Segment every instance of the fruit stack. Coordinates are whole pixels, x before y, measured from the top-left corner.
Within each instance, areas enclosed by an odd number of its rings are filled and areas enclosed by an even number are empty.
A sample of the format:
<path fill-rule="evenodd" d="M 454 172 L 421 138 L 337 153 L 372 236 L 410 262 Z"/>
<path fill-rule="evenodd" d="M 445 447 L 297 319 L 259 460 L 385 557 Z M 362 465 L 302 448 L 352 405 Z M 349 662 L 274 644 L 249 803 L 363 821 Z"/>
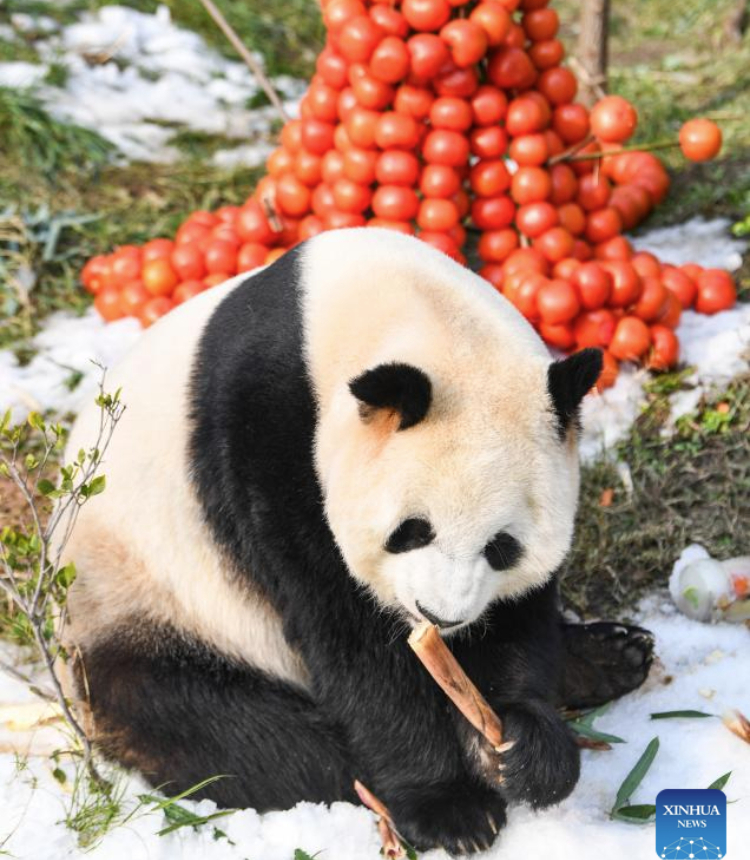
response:
<path fill-rule="evenodd" d="M 730 274 L 693 265 L 666 266 L 650 253 L 636 253 L 623 232 L 637 226 L 666 195 L 670 177 L 648 146 L 635 149 L 624 146 L 638 124 L 635 108 L 619 95 L 605 96 L 590 110 L 575 101 L 578 81 L 564 65 L 557 13 L 541 0 L 324 0 L 323 11 L 328 37 L 297 118 L 284 125 L 279 146 L 268 159 L 266 175 L 243 206 L 191 213 L 172 239 L 160 238 L 89 260 L 81 277 L 105 320 L 133 314 L 146 326 L 184 300 L 231 276 L 269 263 L 293 245 L 320 232 L 341 227 L 378 226 L 412 234 L 464 264 L 468 234 L 476 239 L 482 275 L 520 309 L 550 345 L 567 351 L 594 345 L 606 349 L 602 387 L 613 382 L 620 361 L 637 361 L 661 370 L 677 362 L 679 347 L 674 331 L 684 307 L 710 314 L 733 305 L 737 294 Z M 701 162 L 718 154 L 722 135 L 714 123 L 698 118 L 683 125 L 677 142 L 687 158 Z"/>

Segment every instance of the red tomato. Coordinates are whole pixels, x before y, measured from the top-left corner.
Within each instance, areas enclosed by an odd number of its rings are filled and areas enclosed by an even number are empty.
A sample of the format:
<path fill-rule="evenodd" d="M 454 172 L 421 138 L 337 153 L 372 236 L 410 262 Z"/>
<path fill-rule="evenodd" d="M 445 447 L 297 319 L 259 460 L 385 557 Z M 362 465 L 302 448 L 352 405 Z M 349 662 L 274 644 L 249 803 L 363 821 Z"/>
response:
<path fill-rule="evenodd" d="M 616 318 L 612 311 L 604 308 L 600 308 L 579 314 L 574 324 L 574 332 L 578 348 L 593 347 L 605 347 L 609 345 L 613 337 L 617 322 Z"/>
<path fill-rule="evenodd" d="M 558 224 L 558 213 L 554 206 L 547 202 L 538 202 L 520 206 L 516 216 L 516 225 L 521 232 L 532 239 L 537 237 Z"/>
<path fill-rule="evenodd" d="M 541 166 L 546 162 L 550 154 L 546 134 L 536 133 L 518 136 L 510 143 L 509 156 L 520 166 Z"/>
<path fill-rule="evenodd" d="M 497 197 L 508 189 L 511 182 L 511 178 L 503 160 L 497 160 L 483 160 L 478 162 L 471 168 L 469 177 L 472 190 L 480 197 Z"/>
<path fill-rule="evenodd" d="M 567 203 L 558 207 L 558 216 L 560 225 L 569 231 L 572 235 L 577 236 L 581 235 L 585 231 L 586 223 L 586 215 L 578 204 L 574 203 Z"/>
<path fill-rule="evenodd" d="M 652 348 L 645 365 L 650 369 L 659 370 L 666 370 L 675 365 L 679 357 L 679 341 L 671 329 L 662 325 L 651 325 Z"/>
<path fill-rule="evenodd" d="M 527 50 L 530 58 L 538 70 L 543 70 L 557 66 L 563 61 L 565 54 L 564 48 L 561 42 L 556 39 L 551 39 L 536 42 Z"/>
<path fill-rule="evenodd" d="M 377 3 L 369 8 L 369 15 L 382 30 L 389 35 L 398 37 L 403 40 L 407 37 L 410 31 L 409 25 L 405 18 L 401 13 L 391 6 L 383 3 Z"/>
<path fill-rule="evenodd" d="M 548 118 L 542 105 L 536 100 L 528 95 L 512 100 L 508 106 L 506 118 L 506 131 L 513 137 L 542 131 L 547 126 Z"/>
<path fill-rule="evenodd" d="M 557 279 L 548 282 L 540 288 L 537 297 L 537 306 L 539 314 L 544 322 L 554 325 L 569 322 L 577 316 L 580 310 L 580 304 L 574 287 L 567 281 Z"/>
<path fill-rule="evenodd" d="M 658 319 L 667 308 L 668 298 L 668 292 L 658 277 L 648 276 L 642 278 L 642 290 L 639 298 L 632 309 L 639 318 L 647 322 L 652 322 Z"/>
<path fill-rule="evenodd" d="M 322 157 L 321 164 L 321 177 L 323 182 L 331 186 L 339 179 L 345 175 L 345 169 L 346 155 L 336 150 L 331 150 Z M 355 147 L 350 147 L 347 151 L 347 155 L 351 149 L 355 149 Z"/>
<path fill-rule="evenodd" d="M 547 171 L 539 167 L 520 167 L 512 177 L 511 186 L 511 195 L 518 205 L 542 201 L 548 199 L 552 190 L 550 175 Z"/>
<path fill-rule="evenodd" d="M 440 29 L 440 37 L 449 45 L 453 62 L 460 68 L 465 68 L 473 65 L 483 59 L 488 45 L 488 40 L 486 32 L 480 24 L 467 19 L 453 19 Z"/>
<path fill-rule="evenodd" d="M 612 276 L 612 288 L 609 302 L 611 307 L 626 307 L 636 302 L 640 295 L 642 287 L 640 276 L 629 262 L 623 261 L 608 261 L 601 262 L 601 266 Z"/>
<path fill-rule="evenodd" d="M 548 279 L 539 273 L 531 271 L 524 274 L 517 287 L 508 297 L 522 314 L 532 322 L 540 319 L 537 303 L 540 289 L 549 283 Z"/>
<path fill-rule="evenodd" d="M 302 144 L 302 120 L 290 120 L 284 124 L 280 135 L 282 146 L 294 155 L 298 151 Z"/>
<path fill-rule="evenodd" d="M 451 16 L 451 7 L 447 0 L 403 0 L 402 7 L 402 13 L 411 27 L 416 31 L 424 33 L 438 30 L 448 22 Z"/>
<path fill-rule="evenodd" d="M 188 217 L 185 223 L 188 224 L 196 224 L 210 228 L 216 226 L 218 219 L 215 214 L 205 210 L 196 210 Z"/>
<path fill-rule="evenodd" d="M 473 118 L 471 105 L 464 99 L 452 97 L 439 97 L 432 104 L 429 116 L 430 122 L 433 128 L 447 129 L 457 131 L 465 131 L 471 127 Z"/>
<path fill-rule="evenodd" d="M 659 278 L 661 275 L 661 264 L 656 256 L 647 251 L 641 251 L 634 254 L 630 260 L 631 264 L 642 278 L 649 276 Z"/>
<path fill-rule="evenodd" d="M 689 160 L 700 162 L 712 159 L 720 152 L 722 144 L 722 132 L 716 124 L 706 119 L 698 118 L 686 122 L 681 128 L 679 134 L 679 143 L 684 156 Z"/>
<path fill-rule="evenodd" d="M 667 289 L 667 301 L 665 309 L 658 318 L 658 323 L 672 329 L 676 329 L 679 325 L 682 311 L 682 306 L 677 295 Z"/>
<path fill-rule="evenodd" d="M 521 47 L 504 47 L 493 50 L 489 55 L 487 73 L 489 80 L 498 87 L 504 90 L 524 90 L 532 87 L 537 79 L 537 71 L 527 53 Z"/>
<path fill-rule="evenodd" d="M 596 137 L 603 141 L 621 143 L 628 139 L 635 131 L 637 124 L 637 114 L 632 104 L 620 96 L 610 95 L 604 97 L 595 104 L 590 115 L 591 130 Z"/>
<path fill-rule="evenodd" d="M 596 262 L 581 263 L 572 276 L 573 283 L 577 286 L 582 307 L 587 310 L 595 310 L 604 306 L 609 300 L 613 285 L 612 275 Z"/>
<path fill-rule="evenodd" d="M 539 333 L 546 343 L 559 349 L 566 351 L 572 349 L 575 345 L 575 338 L 572 325 L 570 323 L 552 324 L 542 321 L 539 325 Z"/>
<path fill-rule="evenodd" d="M 237 265 L 238 249 L 234 244 L 216 239 L 207 246 L 205 254 L 205 262 L 208 273 L 227 273 L 231 275 L 236 274 L 237 270 Z M 148 284 L 144 274 L 144 281 L 148 288 Z"/>
<path fill-rule="evenodd" d="M 554 67 L 545 70 L 540 74 L 536 84 L 537 90 L 548 99 L 552 105 L 559 105 L 571 103 L 577 92 L 577 81 L 574 75 L 568 69 L 560 67 Z"/>
<path fill-rule="evenodd" d="M 511 25 L 511 19 L 507 10 L 499 3 L 488 0 L 481 2 L 470 13 L 469 20 L 478 25 L 484 30 L 488 45 L 493 46 L 500 45 L 509 33 Z"/>
<path fill-rule="evenodd" d="M 272 152 L 267 159 L 266 164 L 266 169 L 271 176 L 278 177 L 288 172 L 293 168 L 294 160 L 294 154 L 282 146 Z"/>
<path fill-rule="evenodd" d="M 697 294 L 697 285 L 685 272 L 675 266 L 665 265 L 662 270 L 661 276 L 663 284 L 679 298 L 682 308 L 691 308 L 694 302 Z"/>
<path fill-rule="evenodd" d="M 142 249 L 142 253 L 141 258 L 144 263 L 160 259 L 169 259 L 174 249 L 174 241 L 164 238 L 156 238 L 145 243 Z"/>
<path fill-rule="evenodd" d="M 504 155 L 508 146 L 508 139 L 504 130 L 499 126 L 484 127 L 476 128 L 472 130 L 469 137 L 471 153 L 481 158 L 498 158 Z"/>
<path fill-rule="evenodd" d="M 505 272 L 509 275 L 515 272 L 520 272 L 526 270 L 530 270 L 545 275 L 548 273 L 549 267 L 547 262 L 543 255 L 537 250 L 533 248 L 519 248 L 510 255 L 505 266 Z"/>
<path fill-rule="evenodd" d="M 286 174 L 278 179 L 276 191 L 276 202 L 281 213 L 294 217 L 299 217 L 307 214 L 310 210 L 311 193 L 309 188 L 301 183 L 293 174 Z M 225 268 L 220 270 L 227 271 Z"/>
<path fill-rule="evenodd" d="M 552 188 L 550 198 L 551 202 L 555 205 L 559 206 L 575 199 L 578 191 L 578 179 L 572 169 L 567 164 L 559 163 L 552 166 L 549 170 L 549 174 Z"/>
<path fill-rule="evenodd" d="M 120 291 L 114 287 L 107 287 L 97 291 L 94 301 L 94 305 L 99 314 L 107 323 L 121 318 L 124 314 L 121 305 Z"/>
<path fill-rule="evenodd" d="M 553 227 L 541 234 L 538 238 L 534 240 L 534 247 L 542 253 L 546 259 L 553 263 L 558 262 L 565 258 L 573 255 L 576 242 L 572 234 L 563 227 Z"/>
<path fill-rule="evenodd" d="M 629 241 L 623 235 L 616 235 L 609 239 L 599 243 L 595 247 L 595 255 L 597 259 L 624 260 L 630 260 L 633 254 L 633 250 Z"/>
<path fill-rule="evenodd" d="M 416 217 L 419 207 L 419 200 L 413 189 L 402 186 L 392 185 L 380 185 L 372 196 L 372 210 L 378 218 L 395 221 L 409 221 Z"/>
<path fill-rule="evenodd" d="M 533 41 L 539 41 L 551 39 L 555 36 L 559 28 L 559 19 L 557 13 L 553 10 L 546 7 L 525 13 L 522 18 L 522 25 L 529 39 Z"/>
<path fill-rule="evenodd" d="M 394 104 L 394 109 L 399 113 L 411 116 L 417 119 L 423 119 L 429 115 L 434 96 L 430 90 L 408 84 L 404 84 L 397 89 Z"/>
<path fill-rule="evenodd" d="M 326 230 L 339 229 L 364 226 L 366 222 L 364 216 L 359 213 L 347 213 L 334 209 L 323 215 L 324 225 Z"/>
<path fill-rule="evenodd" d="M 557 106 L 553 111 L 552 124 L 554 129 L 560 136 L 565 143 L 570 144 L 578 143 L 588 135 L 590 128 L 589 113 L 583 105 L 570 103 Z"/>
<path fill-rule="evenodd" d="M 355 107 L 345 121 L 345 127 L 352 145 L 367 149 L 375 148 L 376 131 L 381 114 L 377 112 L 360 107 Z"/>
<path fill-rule="evenodd" d="M 421 202 L 417 216 L 417 224 L 423 230 L 441 232 L 446 232 L 457 225 L 459 218 L 459 213 L 455 203 L 449 200 L 433 198 L 425 198 Z"/>
<path fill-rule="evenodd" d="M 177 286 L 173 294 L 172 298 L 175 306 L 181 304 L 206 290 L 206 286 L 201 280 L 186 280 Z"/>
<path fill-rule="evenodd" d="M 572 281 L 574 274 L 577 270 L 582 265 L 581 261 L 573 257 L 566 257 L 555 263 L 552 272 L 553 277 L 558 279 Z"/>
<path fill-rule="evenodd" d="M 599 243 L 604 242 L 618 235 L 622 229 L 622 220 L 618 211 L 611 207 L 606 207 L 595 211 L 590 212 L 588 216 L 585 236 L 588 241 L 594 243 Z"/>
<path fill-rule="evenodd" d="M 474 124 L 481 127 L 497 125 L 507 114 L 508 100 L 504 93 L 491 86 L 481 86 L 473 95 L 470 102 L 473 114 Z M 498 5 L 493 2 L 493 6 Z"/>
<path fill-rule="evenodd" d="M 300 221 L 298 229 L 298 239 L 300 242 L 308 239 L 323 232 L 325 228 L 322 218 L 315 214 L 307 216 Z M 239 264 L 239 254 L 238 256 L 238 266 Z"/>
<path fill-rule="evenodd" d="M 141 280 L 134 280 L 124 285 L 120 293 L 120 308 L 123 316 L 138 316 L 142 306 L 154 296 L 145 288 Z"/>
<path fill-rule="evenodd" d="M 326 27 L 331 33 L 338 33 L 348 21 L 365 13 L 365 5 L 359 0 L 329 0 L 324 4 L 324 14 L 323 16 Z"/>
<path fill-rule="evenodd" d="M 259 243 L 251 243 L 253 242 L 242 245 L 237 254 L 237 272 L 243 272 L 250 271 L 264 264 L 268 251 L 268 247 Z"/>
<path fill-rule="evenodd" d="M 173 252 L 171 258 L 171 263 L 173 268 L 181 281 L 200 280 L 206 273 L 206 269 L 203 254 L 193 245 L 186 245 L 178 245 Z"/>
<path fill-rule="evenodd" d="M 430 81 L 451 58 L 450 50 L 443 40 L 439 36 L 424 32 L 420 32 L 409 39 L 407 43 L 407 47 L 411 56 L 411 68 L 414 75 L 426 81 Z"/>
<path fill-rule="evenodd" d="M 471 217 L 476 226 L 481 230 L 488 230 L 503 229 L 510 226 L 515 218 L 516 208 L 510 196 L 504 195 L 499 197 L 486 199 L 480 198 L 475 199 L 471 205 Z"/>
<path fill-rule="evenodd" d="M 577 201 L 582 208 L 587 211 L 592 211 L 600 209 L 606 206 L 610 197 L 611 189 L 609 181 L 602 175 L 589 174 L 581 177 L 578 181 L 579 187 Z"/>
<path fill-rule="evenodd" d="M 113 281 L 119 284 L 123 284 L 138 278 L 140 274 L 141 266 L 141 249 L 132 245 L 119 247 L 110 257 L 110 275 Z"/>
<path fill-rule="evenodd" d="M 618 322 L 611 342 L 608 348 L 615 358 L 624 361 L 635 361 L 647 352 L 651 344 L 651 336 L 649 328 L 642 320 L 633 316 L 624 316 Z"/>
<path fill-rule="evenodd" d="M 364 185 L 370 185 L 375 181 L 376 173 L 376 166 L 380 155 L 375 150 L 366 150 L 352 147 L 344 154 L 343 171 L 346 178 L 354 182 Z"/>
<path fill-rule="evenodd" d="M 367 227 L 378 227 L 384 229 L 389 229 L 409 235 L 414 235 L 414 229 L 410 221 L 393 221 L 377 218 L 371 218 L 367 223 Z"/>
<path fill-rule="evenodd" d="M 400 82 L 407 76 L 411 63 L 410 53 L 402 38 L 394 36 L 386 36 L 375 49 L 370 60 L 369 66 L 371 74 L 376 78 L 387 83 L 392 84 Z"/>
<path fill-rule="evenodd" d="M 695 303 L 696 310 L 700 313 L 711 315 L 733 307 L 737 299 L 735 284 L 730 274 L 724 270 L 714 269 L 706 269 L 697 278 L 698 293 Z"/>
<path fill-rule="evenodd" d="M 180 279 L 173 268 L 169 259 L 163 258 L 155 258 L 144 263 L 142 271 L 142 278 L 144 286 L 152 295 L 159 296 L 163 296 L 170 295 Z"/>
<path fill-rule="evenodd" d="M 189 219 L 178 228 L 175 237 L 175 242 L 176 246 L 185 245 L 193 245 L 200 248 L 210 235 L 211 230 L 209 227 L 193 222 Z M 243 213 L 241 208 L 240 213 Z"/>
<path fill-rule="evenodd" d="M 342 123 L 346 122 L 350 113 L 359 103 L 357 94 L 350 85 L 339 92 L 337 103 L 337 109 L 339 117 Z M 379 82 L 367 73 L 363 66 L 359 66 L 360 73 L 354 73 L 354 66 L 350 67 L 347 64 L 347 81 L 351 77 L 357 80 L 361 78 L 367 77 L 373 82 L 373 86 L 390 94 L 392 88 L 382 82 Z M 339 139 L 336 133 L 334 135 L 334 143 L 338 146 Z"/>
<path fill-rule="evenodd" d="M 366 13 L 351 18 L 343 25 L 338 34 L 337 43 L 340 53 L 350 62 L 367 62 L 384 35 L 383 31 Z"/>
<path fill-rule="evenodd" d="M 146 328 L 150 326 L 167 313 L 173 309 L 174 305 L 173 301 L 165 296 L 157 296 L 144 304 L 139 313 L 138 317 L 143 327 Z"/>
<path fill-rule="evenodd" d="M 207 275 L 203 280 L 204 283 L 207 289 L 225 282 L 233 275 L 226 272 L 218 272 Z"/>
<path fill-rule="evenodd" d="M 380 185 L 401 185 L 413 187 L 418 183 L 420 172 L 420 162 L 413 152 L 391 150 L 383 153 L 377 157 L 375 169 L 375 177 Z M 426 196 L 451 196 L 449 195 L 433 195 Z M 459 190 L 457 185 L 455 191 Z"/>
<path fill-rule="evenodd" d="M 458 192 L 461 187 L 461 178 L 455 168 L 444 165 L 428 164 L 422 170 L 420 181 L 420 190 L 425 197 L 431 197 L 448 199 Z M 413 185 L 411 182 L 394 183 Z M 386 184 L 384 180 L 378 179 L 381 183 Z"/>
<path fill-rule="evenodd" d="M 325 83 L 336 90 L 341 90 L 346 86 L 348 79 L 348 65 L 345 59 L 332 48 L 327 45 L 318 56 L 316 63 L 316 70 Z"/>
<path fill-rule="evenodd" d="M 314 213 L 319 217 L 324 218 L 327 214 L 335 209 L 335 204 L 331 187 L 327 184 L 323 183 L 314 190 L 312 197 L 312 208 Z"/>
<path fill-rule="evenodd" d="M 301 146 L 309 152 L 318 155 L 323 155 L 333 147 L 335 126 L 331 123 L 320 120 L 312 117 L 302 120 L 301 141 Z"/>
<path fill-rule="evenodd" d="M 617 359 L 607 350 L 603 350 L 603 363 L 602 370 L 596 385 L 596 389 L 600 393 L 607 388 L 612 387 L 615 383 L 619 374 L 619 365 Z"/>
<path fill-rule="evenodd" d="M 321 180 L 321 169 L 322 159 L 320 156 L 309 153 L 302 149 L 295 157 L 294 172 L 297 179 L 305 185 L 311 188 L 317 187 Z"/>
<path fill-rule="evenodd" d="M 422 148 L 423 156 L 428 163 L 459 167 L 467 163 L 469 155 L 469 146 L 467 138 L 462 133 L 443 129 L 437 129 L 428 133 L 424 140 Z"/>
<path fill-rule="evenodd" d="M 440 96 L 446 96 L 462 98 L 469 98 L 477 91 L 479 84 L 479 79 L 474 67 L 461 68 L 456 66 L 451 59 L 441 70 L 433 83 L 434 91 Z"/>
<path fill-rule="evenodd" d="M 420 139 L 419 127 L 414 117 L 393 112 L 383 113 L 378 122 L 375 131 L 375 142 L 382 149 L 401 149 L 409 151 L 415 149 Z"/>
<path fill-rule="evenodd" d="M 492 230 L 483 232 L 480 238 L 478 246 L 478 253 L 481 259 L 487 262 L 503 262 L 518 246 L 518 235 L 514 229 L 503 229 L 501 230 Z"/>
<path fill-rule="evenodd" d="M 345 177 L 341 177 L 333 186 L 333 191 L 334 201 L 337 209 L 343 212 L 362 213 L 369 208 L 372 197 L 372 193 L 369 186 L 357 183 Z"/>

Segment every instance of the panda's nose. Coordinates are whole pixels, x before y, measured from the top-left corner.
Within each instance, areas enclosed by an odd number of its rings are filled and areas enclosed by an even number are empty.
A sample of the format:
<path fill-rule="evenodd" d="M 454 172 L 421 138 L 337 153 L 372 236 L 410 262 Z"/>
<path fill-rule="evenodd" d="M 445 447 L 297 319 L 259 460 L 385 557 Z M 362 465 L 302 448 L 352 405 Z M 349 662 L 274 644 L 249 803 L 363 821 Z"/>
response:
<path fill-rule="evenodd" d="M 418 600 L 415 601 L 417 608 L 424 618 L 442 629 L 459 625 L 463 623 L 463 620 L 446 620 L 439 617 L 422 606 Z"/>

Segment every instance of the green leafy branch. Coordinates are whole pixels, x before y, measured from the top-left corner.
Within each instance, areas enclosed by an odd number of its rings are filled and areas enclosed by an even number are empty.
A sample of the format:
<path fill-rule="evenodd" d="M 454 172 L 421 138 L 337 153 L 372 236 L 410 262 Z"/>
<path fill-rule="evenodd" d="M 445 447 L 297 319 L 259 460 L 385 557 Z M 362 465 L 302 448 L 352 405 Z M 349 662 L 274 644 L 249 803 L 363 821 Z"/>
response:
<path fill-rule="evenodd" d="M 98 471 L 124 409 L 119 390 L 112 395 L 104 391 L 105 374 L 103 370 L 96 400 L 100 413 L 97 439 L 90 450 L 80 450 L 72 463 L 60 467 L 58 481 L 52 482 L 47 475 L 66 442 L 66 430 L 58 423 L 47 423 L 39 413 L 30 413 L 25 424 L 12 425 L 10 410 L 0 420 L 0 482 L 9 482 L 23 499 L 27 521 L 20 525 L 5 525 L 0 528 L 0 587 L 20 616 L 42 660 L 52 685 L 53 696 L 82 748 L 84 760 L 94 780 L 101 782 L 94 766 L 90 742 L 66 698 L 55 665 L 57 660 L 66 661 L 68 656 L 61 642 L 66 616 L 67 591 L 77 576 L 73 562 L 63 563 L 65 549 L 75 526 L 81 507 L 90 499 L 104 491 L 107 480 Z M 45 522 L 44 500 L 54 504 Z"/>

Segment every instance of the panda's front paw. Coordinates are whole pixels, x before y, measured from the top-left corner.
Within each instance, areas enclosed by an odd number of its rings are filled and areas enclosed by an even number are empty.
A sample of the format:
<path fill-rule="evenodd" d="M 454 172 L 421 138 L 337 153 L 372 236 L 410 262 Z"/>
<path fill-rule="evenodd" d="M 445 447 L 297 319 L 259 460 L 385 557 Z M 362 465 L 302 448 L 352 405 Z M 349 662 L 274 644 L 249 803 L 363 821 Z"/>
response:
<path fill-rule="evenodd" d="M 390 808 L 396 827 L 403 838 L 419 851 L 442 848 L 452 855 L 464 855 L 486 850 L 492 846 L 499 831 L 506 823 L 506 802 L 500 794 L 487 787 L 472 781 L 467 780 L 412 789 L 400 794 L 399 798 L 390 800 Z"/>
<path fill-rule="evenodd" d="M 497 757 L 500 780 L 500 790 L 510 802 L 528 804 L 535 808 L 545 807 L 559 802 L 571 793 L 577 782 L 580 770 L 580 752 L 573 734 L 550 705 L 543 703 L 533 703 L 528 705 L 508 707 L 501 712 L 504 726 L 504 739 L 508 747 Z"/>

